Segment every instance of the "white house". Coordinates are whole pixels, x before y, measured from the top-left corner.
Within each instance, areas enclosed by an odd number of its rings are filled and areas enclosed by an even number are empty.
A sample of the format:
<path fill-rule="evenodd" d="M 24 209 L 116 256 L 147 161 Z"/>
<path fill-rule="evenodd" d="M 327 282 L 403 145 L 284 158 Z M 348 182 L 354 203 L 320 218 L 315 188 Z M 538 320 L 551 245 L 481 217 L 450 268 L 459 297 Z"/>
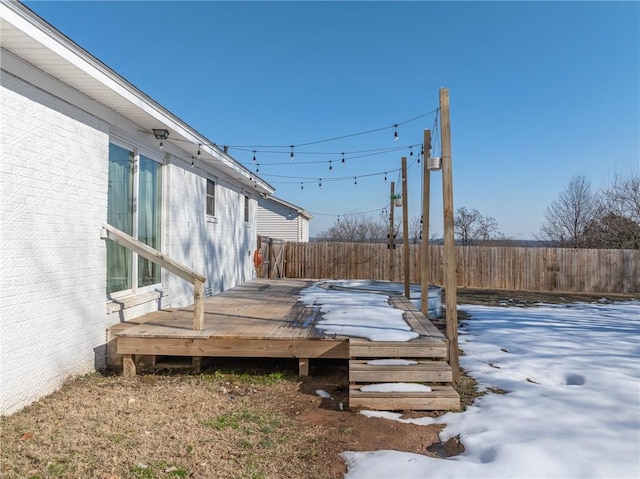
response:
<path fill-rule="evenodd" d="M 309 221 L 313 218 L 310 214 L 302 208 L 279 198 L 272 196 L 258 197 L 258 234 L 287 241 L 298 242 L 309 242 Z"/>
<path fill-rule="evenodd" d="M 69 377 L 105 367 L 105 330 L 113 324 L 168 305 L 179 307 L 193 303 L 193 285 L 108 240 L 101 239 L 101 227 L 107 222 L 206 277 L 205 292 L 214 294 L 255 277 L 252 255 L 256 247 L 258 199 L 274 190 L 198 132 L 157 103 L 23 5 L 3 0 L 0 4 L 1 57 L 0 100 L 0 414 L 9 414 L 58 388 Z"/>

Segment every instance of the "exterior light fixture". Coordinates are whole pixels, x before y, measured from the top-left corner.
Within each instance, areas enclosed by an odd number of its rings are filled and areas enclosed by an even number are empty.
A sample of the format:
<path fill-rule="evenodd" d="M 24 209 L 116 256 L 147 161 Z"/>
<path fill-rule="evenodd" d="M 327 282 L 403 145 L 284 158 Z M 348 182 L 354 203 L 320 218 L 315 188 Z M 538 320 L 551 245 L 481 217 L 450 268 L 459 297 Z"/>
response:
<path fill-rule="evenodd" d="M 168 138 L 169 136 L 169 131 L 166 129 L 152 129 L 154 135 L 156 139 L 158 139 L 163 140 Z"/>

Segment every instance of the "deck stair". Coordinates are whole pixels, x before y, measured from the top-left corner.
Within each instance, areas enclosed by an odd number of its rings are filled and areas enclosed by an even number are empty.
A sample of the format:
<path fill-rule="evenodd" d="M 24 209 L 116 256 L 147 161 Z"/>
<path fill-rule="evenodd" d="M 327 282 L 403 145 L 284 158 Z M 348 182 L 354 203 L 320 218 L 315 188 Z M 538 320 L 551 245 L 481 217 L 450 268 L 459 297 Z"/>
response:
<path fill-rule="evenodd" d="M 350 348 L 349 375 L 349 406 L 356 408 L 384 410 L 448 410 L 460 408 L 460 399 L 452 384 L 452 371 L 447 361 L 447 342 L 441 338 L 420 338 L 405 342 L 376 342 L 352 337 L 349 342 Z M 365 392 L 360 389 L 366 385 L 383 383 L 416 383 L 429 386 L 432 390 L 428 392 Z M 409 364 L 378 364 L 380 359 L 408 360 L 396 362 Z"/>

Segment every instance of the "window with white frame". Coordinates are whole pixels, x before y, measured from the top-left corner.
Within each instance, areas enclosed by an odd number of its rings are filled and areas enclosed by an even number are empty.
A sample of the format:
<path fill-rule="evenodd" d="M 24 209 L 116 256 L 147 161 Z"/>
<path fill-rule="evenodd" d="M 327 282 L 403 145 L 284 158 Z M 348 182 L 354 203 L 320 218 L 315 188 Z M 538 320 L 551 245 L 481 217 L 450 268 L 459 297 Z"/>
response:
<path fill-rule="evenodd" d="M 153 248 L 157 250 L 161 250 L 162 216 L 162 163 L 138 152 L 136 148 L 109 143 L 108 200 L 108 223 Z M 152 262 L 111 241 L 107 241 L 107 294 L 140 288 L 161 282 L 160 267 Z"/>
<path fill-rule="evenodd" d="M 206 214 L 209 216 L 215 216 L 215 209 L 216 205 L 215 200 L 216 185 L 215 180 L 207 179 L 206 200 Z"/>

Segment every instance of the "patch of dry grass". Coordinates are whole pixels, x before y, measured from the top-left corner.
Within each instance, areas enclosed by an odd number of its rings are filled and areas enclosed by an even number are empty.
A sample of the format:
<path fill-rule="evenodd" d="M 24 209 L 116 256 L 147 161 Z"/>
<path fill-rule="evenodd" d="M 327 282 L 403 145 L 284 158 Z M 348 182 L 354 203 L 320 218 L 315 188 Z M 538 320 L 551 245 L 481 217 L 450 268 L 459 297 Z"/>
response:
<path fill-rule="evenodd" d="M 322 460 L 310 454 L 318 440 L 316 431 L 293 420 L 273 398 L 293 394 L 298 388 L 297 381 L 277 375 L 249 377 L 216 374 L 162 376 L 152 375 L 128 379 L 92 374 L 69 382 L 58 392 L 41 400 L 18 413 L 1 419 L 2 441 L 0 476 L 4 478 L 130 478 L 137 479 L 166 478 L 256 478 L 325 477 Z"/>

